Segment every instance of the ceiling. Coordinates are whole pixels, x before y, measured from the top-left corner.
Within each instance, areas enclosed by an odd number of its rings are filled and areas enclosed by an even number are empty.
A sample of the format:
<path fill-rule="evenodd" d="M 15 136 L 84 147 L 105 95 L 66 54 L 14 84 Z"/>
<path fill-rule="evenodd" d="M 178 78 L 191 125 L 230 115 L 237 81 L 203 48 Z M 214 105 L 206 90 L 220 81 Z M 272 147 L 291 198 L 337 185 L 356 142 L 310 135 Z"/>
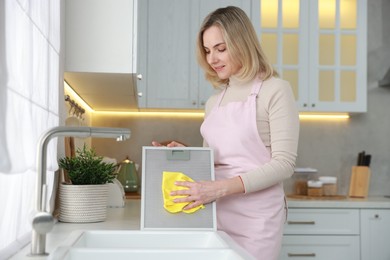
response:
<path fill-rule="evenodd" d="M 102 73 L 66 72 L 64 76 L 67 83 L 91 108 L 96 111 L 138 111 L 138 105 L 135 86 L 136 80 L 135 74 L 117 73 Z"/>

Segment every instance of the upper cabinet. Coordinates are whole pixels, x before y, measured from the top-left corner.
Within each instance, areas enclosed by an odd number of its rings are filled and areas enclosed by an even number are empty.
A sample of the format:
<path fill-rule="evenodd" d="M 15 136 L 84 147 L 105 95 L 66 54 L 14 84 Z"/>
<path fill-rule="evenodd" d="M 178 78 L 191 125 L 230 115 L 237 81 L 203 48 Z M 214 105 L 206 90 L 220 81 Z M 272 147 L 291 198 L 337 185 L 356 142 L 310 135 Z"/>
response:
<path fill-rule="evenodd" d="M 66 48 L 65 71 L 116 73 L 136 73 L 136 2 L 132 0 L 101 0 L 97 1 L 93 0 L 65 0 L 66 9 L 65 44 Z"/>
<path fill-rule="evenodd" d="M 367 0 L 186 0 L 98 0 L 68 0 L 64 2 L 66 7 L 65 34 L 65 79 L 94 110 L 128 111 L 140 108 L 157 109 L 203 109 L 208 97 L 213 94 L 214 90 L 210 83 L 205 80 L 203 71 L 199 66 L 196 59 L 196 37 L 202 21 L 209 13 L 217 8 L 232 5 L 241 7 L 250 17 L 266 54 L 282 78 L 291 83 L 300 111 L 331 112 L 365 112 L 367 108 Z"/>
<path fill-rule="evenodd" d="M 367 53 L 366 40 L 367 0 L 260 0 L 260 35 L 261 43 L 268 58 L 274 65 L 280 76 L 291 83 L 300 111 L 333 112 L 366 112 L 367 102 L 367 63 L 366 59 Z"/>
<path fill-rule="evenodd" d="M 93 109 L 98 110 L 124 111 L 137 109 L 136 87 L 137 55 L 137 0 L 97 0 L 65 0 L 65 80 Z"/>
<path fill-rule="evenodd" d="M 252 9 L 250 0 L 221 0 L 217 1 L 201 0 L 143 0 L 138 3 L 139 30 L 138 43 L 138 67 L 143 79 L 138 82 L 139 108 L 188 109 L 202 109 L 209 96 L 213 93 L 213 87 L 204 79 L 204 75 L 196 60 L 196 37 L 202 21 L 207 14 L 219 7 L 224 7 L 230 5 L 241 6 L 249 15 Z"/>
<path fill-rule="evenodd" d="M 139 4 L 139 72 L 143 77 L 138 84 L 139 104 L 141 108 L 187 108 L 192 106 L 191 101 L 196 99 L 197 68 L 193 58 L 195 35 L 191 34 L 196 26 L 197 22 L 192 20 L 191 14 L 193 7 L 191 1 L 173 0 L 141 0 Z"/>

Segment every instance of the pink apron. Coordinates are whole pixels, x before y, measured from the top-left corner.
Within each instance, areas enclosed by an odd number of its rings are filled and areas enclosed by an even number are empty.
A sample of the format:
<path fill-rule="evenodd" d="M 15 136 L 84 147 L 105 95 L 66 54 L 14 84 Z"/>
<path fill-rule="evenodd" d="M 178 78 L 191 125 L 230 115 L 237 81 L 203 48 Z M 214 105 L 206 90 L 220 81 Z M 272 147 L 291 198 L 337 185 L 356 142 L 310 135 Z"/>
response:
<path fill-rule="evenodd" d="M 259 136 L 256 121 L 256 99 L 263 82 L 259 81 L 254 84 L 250 95 L 245 102 L 231 102 L 224 106 L 219 106 L 227 89 L 222 92 L 215 106 L 203 123 L 201 127 L 202 136 L 214 151 L 216 179 L 230 178 L 260 167 L 271 160 L 271 156 Z M 263 190 L 246 194 L 233 195 L 217 200 L 217 219 L 218 229 L 227 233 L 240 245 L 258 259 L 263 259 L 267 260 L 278 259 L 281 243 L 284 222 L 286 217 L 283 187 L 281 183 Z"/>

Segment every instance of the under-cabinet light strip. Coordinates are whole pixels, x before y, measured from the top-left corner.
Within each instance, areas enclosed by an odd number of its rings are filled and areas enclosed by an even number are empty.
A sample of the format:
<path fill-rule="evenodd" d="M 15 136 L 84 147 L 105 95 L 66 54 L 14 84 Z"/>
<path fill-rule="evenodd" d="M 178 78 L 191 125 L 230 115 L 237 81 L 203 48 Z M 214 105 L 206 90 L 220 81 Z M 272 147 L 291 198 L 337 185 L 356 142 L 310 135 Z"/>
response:
<path fill-rule="evenodd" d="M 65 89 L 70 93 L 74 99 L 75 99 L 88 111 L 98 115 L 114 115 L 123 116 L 146 117 L 170 117 L 193 118 L 204 118 L 204 112 L 186 112 L 182 111 L 178 112 L 174 111 L 97 111 L 90 107 L 65 81 L 64 83 Z M 299 116 L 300 120 L 346 120 L 350 118 L 349 114 L 345 113 L 337 113 L 327 114 L 323 113 L 319 114 L 311 113 L 301 113 Z"/>
<path fill-rule="evenodd" d="M 299 115 L 300 120 L 346 120 L 350 118 L 349 114 L 345 113 L 326 114 L 318 114 L 310 113 L 312 114 L 303 113 Z"/>
<path fill-rule="evenodd" d="M 81 104 L 81 106 L 89 112 L 95 112 L 95 110 L 90 107 L 73 89 L 73 88 L 68 85 L 67 82 L 64 81 L 64 89 L 69 93 L 72 98 L 76 100 L 77 103 Z"/>
<path fill-rule="evenodd" d="M 144 117 L 185 117 L 189 118 L 189 117 L 193 118 L 200 117 L 198 118 L 203 118 L 205 113 L 201 112 L 187 112 L 177 111 L 179 112 L 173 111 L 133 111 L 135 112 L 129 111 L 130 112 L 124 111 L 94 111 L 94 114 L 101 115 L 116 115 L 120 116 L 121 115 L 125 116 Z"/>
<path fill-rule="evenodd" d="M 204 112 L 164 112 L 154 111 L 142 112 L 144 111 L 138 112 L 139 111 L 133 112 L 99 111 L 94 111 L 95 114 L 102 115 L 117 115 L 141 117 L 188 117 L 197 118 L 195 117 L 204 118 Z M 299 116 L 300 120 L 345 120 L 349 119 L 349 114 L 300 114 Z"/>

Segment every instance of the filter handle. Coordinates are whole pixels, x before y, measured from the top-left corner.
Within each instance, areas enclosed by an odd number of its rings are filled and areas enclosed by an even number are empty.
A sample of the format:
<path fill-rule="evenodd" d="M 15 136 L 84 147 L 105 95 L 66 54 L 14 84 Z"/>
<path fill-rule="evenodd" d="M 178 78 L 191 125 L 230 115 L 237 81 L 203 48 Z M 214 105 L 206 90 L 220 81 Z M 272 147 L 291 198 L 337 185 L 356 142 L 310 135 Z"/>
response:
<path fill-rule="evenodd" d="M 167 151 L 167 160 L 180 160 L 184 161 L 190 160 L 190 151 L 188 150 L 181 150 L 173 149 L 175 150 L 171 150 Z"/>

